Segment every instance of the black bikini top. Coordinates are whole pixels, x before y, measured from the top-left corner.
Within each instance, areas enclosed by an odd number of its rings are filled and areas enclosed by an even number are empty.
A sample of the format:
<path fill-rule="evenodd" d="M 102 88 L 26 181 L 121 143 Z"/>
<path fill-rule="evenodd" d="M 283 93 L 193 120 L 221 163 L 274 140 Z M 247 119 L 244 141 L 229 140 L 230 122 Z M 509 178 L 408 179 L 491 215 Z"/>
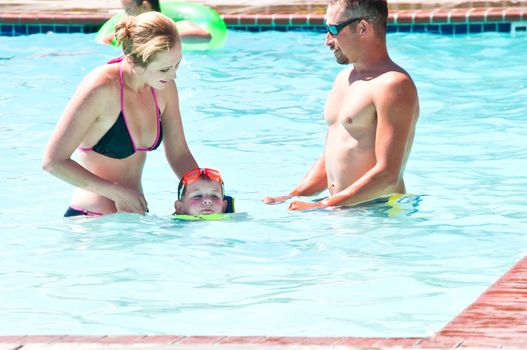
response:
<path fill-rule="evenodd" d="M 158 148 L 162 140 L 162 127 L 161 123 L 160 110 L 158 106 L 156 94 L 153 88 L 151 89 L 155 104 L 157 121 L 157 135 L 152 147 L 137 147 L 133 139 L 127 124 L 126 117 L 124 111 L 124 88 L 122 70 L 122 65 L 120 64 L 119 72 L 120 84 L 120 95 L 121 111 L 116 121 L 94 146 L 90 147 L 79 147 L 79 150 L 86 152 L 93 151 L 111 158 L 118 159 L 123 159 L 132 155 L 136 152 L 145 152 L 152 151 Z M 107 63 L 120 63 L 125 56 L 110 61 Z"/>

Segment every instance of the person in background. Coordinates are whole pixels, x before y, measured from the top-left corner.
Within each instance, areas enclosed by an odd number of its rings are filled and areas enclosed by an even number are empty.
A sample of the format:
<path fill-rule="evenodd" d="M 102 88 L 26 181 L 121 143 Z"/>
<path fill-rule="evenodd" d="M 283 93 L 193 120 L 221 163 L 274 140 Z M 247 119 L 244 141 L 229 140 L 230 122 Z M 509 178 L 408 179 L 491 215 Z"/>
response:
<path fill-rule="evenodd" d="M 292 201 L 288 208 L 292 210 L 300 210 L 322 208 L 334 206 L 351 206 L 377 198 L 406 192 L 403 174 L 412 146 L 419 109 L 417 90 L 411 78 L 407 72 L 390 59 L 386 45 L 386 33 L 388 10 L 386 0 L 330 0 L 327 10 L 327 33 L 325 43 L 331 50 L 339 64 L 350 65 L 337 76 L 326 103 L 324 115 L 328 128 L 323 154 L 299 184 L 288 195 L 263 198 L 266 204 L 280 203 L 294 196 L 311 196 L 328 189 L 330 196 L 318 202 Z"/>
<path fill-rule="evenodd" d="M 182 59 L 181 42 L 174 21 L 158 12 L 148 12 L 135 17 L 127 15 L 116 27 L 116 37 L 123 49 L 123 56 L 93 70 L 81 82 L 65 109 L 52 134 L 44 154 L 43 167 L 46 171 L 76 187 L 68 209 L 64 216 L 87 215 L 100 215 L 118 212 L 145 214 L 149 209 L 144 195 L 141 180 L 147 153 L 158 148 L 163 140 L 166 157 L 175 174 L 179 177 L 198 166 L 186 143 L 179 107 L 178 93 L 175 81 L 176 71 Z M 74 151 L 79 150 L 77 160 L 71 158 Z"/>
<path fill-rule="evenodd" d="M 187 20 L 176 21 L 176 26 L 178 30 L 181 40 L 186 43 L 206 43 L 210 41 L 212 37 L 209 31 Z M 161 12 L 159 0 L 121 0 L 121 4 L 124 11 L 131 16 L 136 16 L 149 11 Z M 101 41 L 106 44 L 111 44 L 115 37 L 115 34 L 111 33 Z"/>

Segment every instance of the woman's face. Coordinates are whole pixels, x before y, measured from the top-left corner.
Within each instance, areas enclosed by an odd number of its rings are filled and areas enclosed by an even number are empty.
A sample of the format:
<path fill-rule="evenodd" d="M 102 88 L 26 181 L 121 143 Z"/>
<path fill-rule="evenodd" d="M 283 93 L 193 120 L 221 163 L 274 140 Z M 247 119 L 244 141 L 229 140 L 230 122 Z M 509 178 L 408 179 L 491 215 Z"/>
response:
<path fill-rule="evenodd" d="M 162 89 L 167 86 L 168 83 L 176 78 L 176 73 L 182 58 L 181 44 L 179 43 L 167 51 L 162 51 L 156 54 L 153 61 L 145 67 L 140 74 L 147 84 L 156 89 Z"/>

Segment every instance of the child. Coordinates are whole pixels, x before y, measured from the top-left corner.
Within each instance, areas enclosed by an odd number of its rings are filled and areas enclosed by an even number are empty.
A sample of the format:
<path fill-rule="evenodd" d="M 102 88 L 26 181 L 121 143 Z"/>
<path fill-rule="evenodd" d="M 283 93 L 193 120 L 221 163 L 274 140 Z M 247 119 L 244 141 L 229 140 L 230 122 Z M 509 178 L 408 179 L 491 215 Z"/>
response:
<path fill-rule="evenodd" d="M 224 191 L 224 185 L 219 171 L 214 169 L 206 168 L 197 168 L 187 172 L 180 181 L 178 188 L 178 199 L 175 203 L 176 215 L 206 215 L 222 213 L 230 213 L 234 212 L 233 201 L 232 197 L 225 196 Z"/>

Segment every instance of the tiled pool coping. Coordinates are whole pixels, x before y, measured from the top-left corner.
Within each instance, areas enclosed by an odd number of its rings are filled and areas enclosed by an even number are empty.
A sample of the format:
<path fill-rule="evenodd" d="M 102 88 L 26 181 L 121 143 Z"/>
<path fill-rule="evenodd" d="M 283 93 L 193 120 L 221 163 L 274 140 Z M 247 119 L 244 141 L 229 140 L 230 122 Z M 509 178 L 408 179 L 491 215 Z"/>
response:
<path fill-rule="evenodd" d="M 0 336 L 0 350 L 75 349 L 146 349 L 186 349 L 190 350 L 209 349 L 227 350 L 232 349 L 250 349 L 259 350 L 270 349 L 344 349 L 360 347 L 391 348 L 453 348 L 462 347 L 485 348 L 527 348 L 527 255 L 514 266 L 475 301 L 451 321 L 434 336 L 427 338 L 372 338 L 350 337 L 284 337 L 262 336 L 188 336 L 178 335 L 156 336 L 75 336 L 71 335 L 61 336 Z"/>
<path fill-rule="evenodd" d="M 502 32 L 527 32 L 527 7 L 492 7 L 488 8 L 421 9 L 391 11 L 388 21 L 388 32 L 427 32 L 441 34 L 458 34 L 475 33 L 491 31 Z M 50 32 L 65 33 L 88 33 L 95 32 L 101 24 L 111 17 L 111 14 L 70 14 L 5 12 L 0 11 L 0 35 L 8 36 L 25 35 Z M 323 14 L 278 14 L 228 14 L 222 15 L 228 27 L 237 30 L 257 31 L 272 30 L 305 30 L 324 31 L 324 25 L 325 19 Z"/>

